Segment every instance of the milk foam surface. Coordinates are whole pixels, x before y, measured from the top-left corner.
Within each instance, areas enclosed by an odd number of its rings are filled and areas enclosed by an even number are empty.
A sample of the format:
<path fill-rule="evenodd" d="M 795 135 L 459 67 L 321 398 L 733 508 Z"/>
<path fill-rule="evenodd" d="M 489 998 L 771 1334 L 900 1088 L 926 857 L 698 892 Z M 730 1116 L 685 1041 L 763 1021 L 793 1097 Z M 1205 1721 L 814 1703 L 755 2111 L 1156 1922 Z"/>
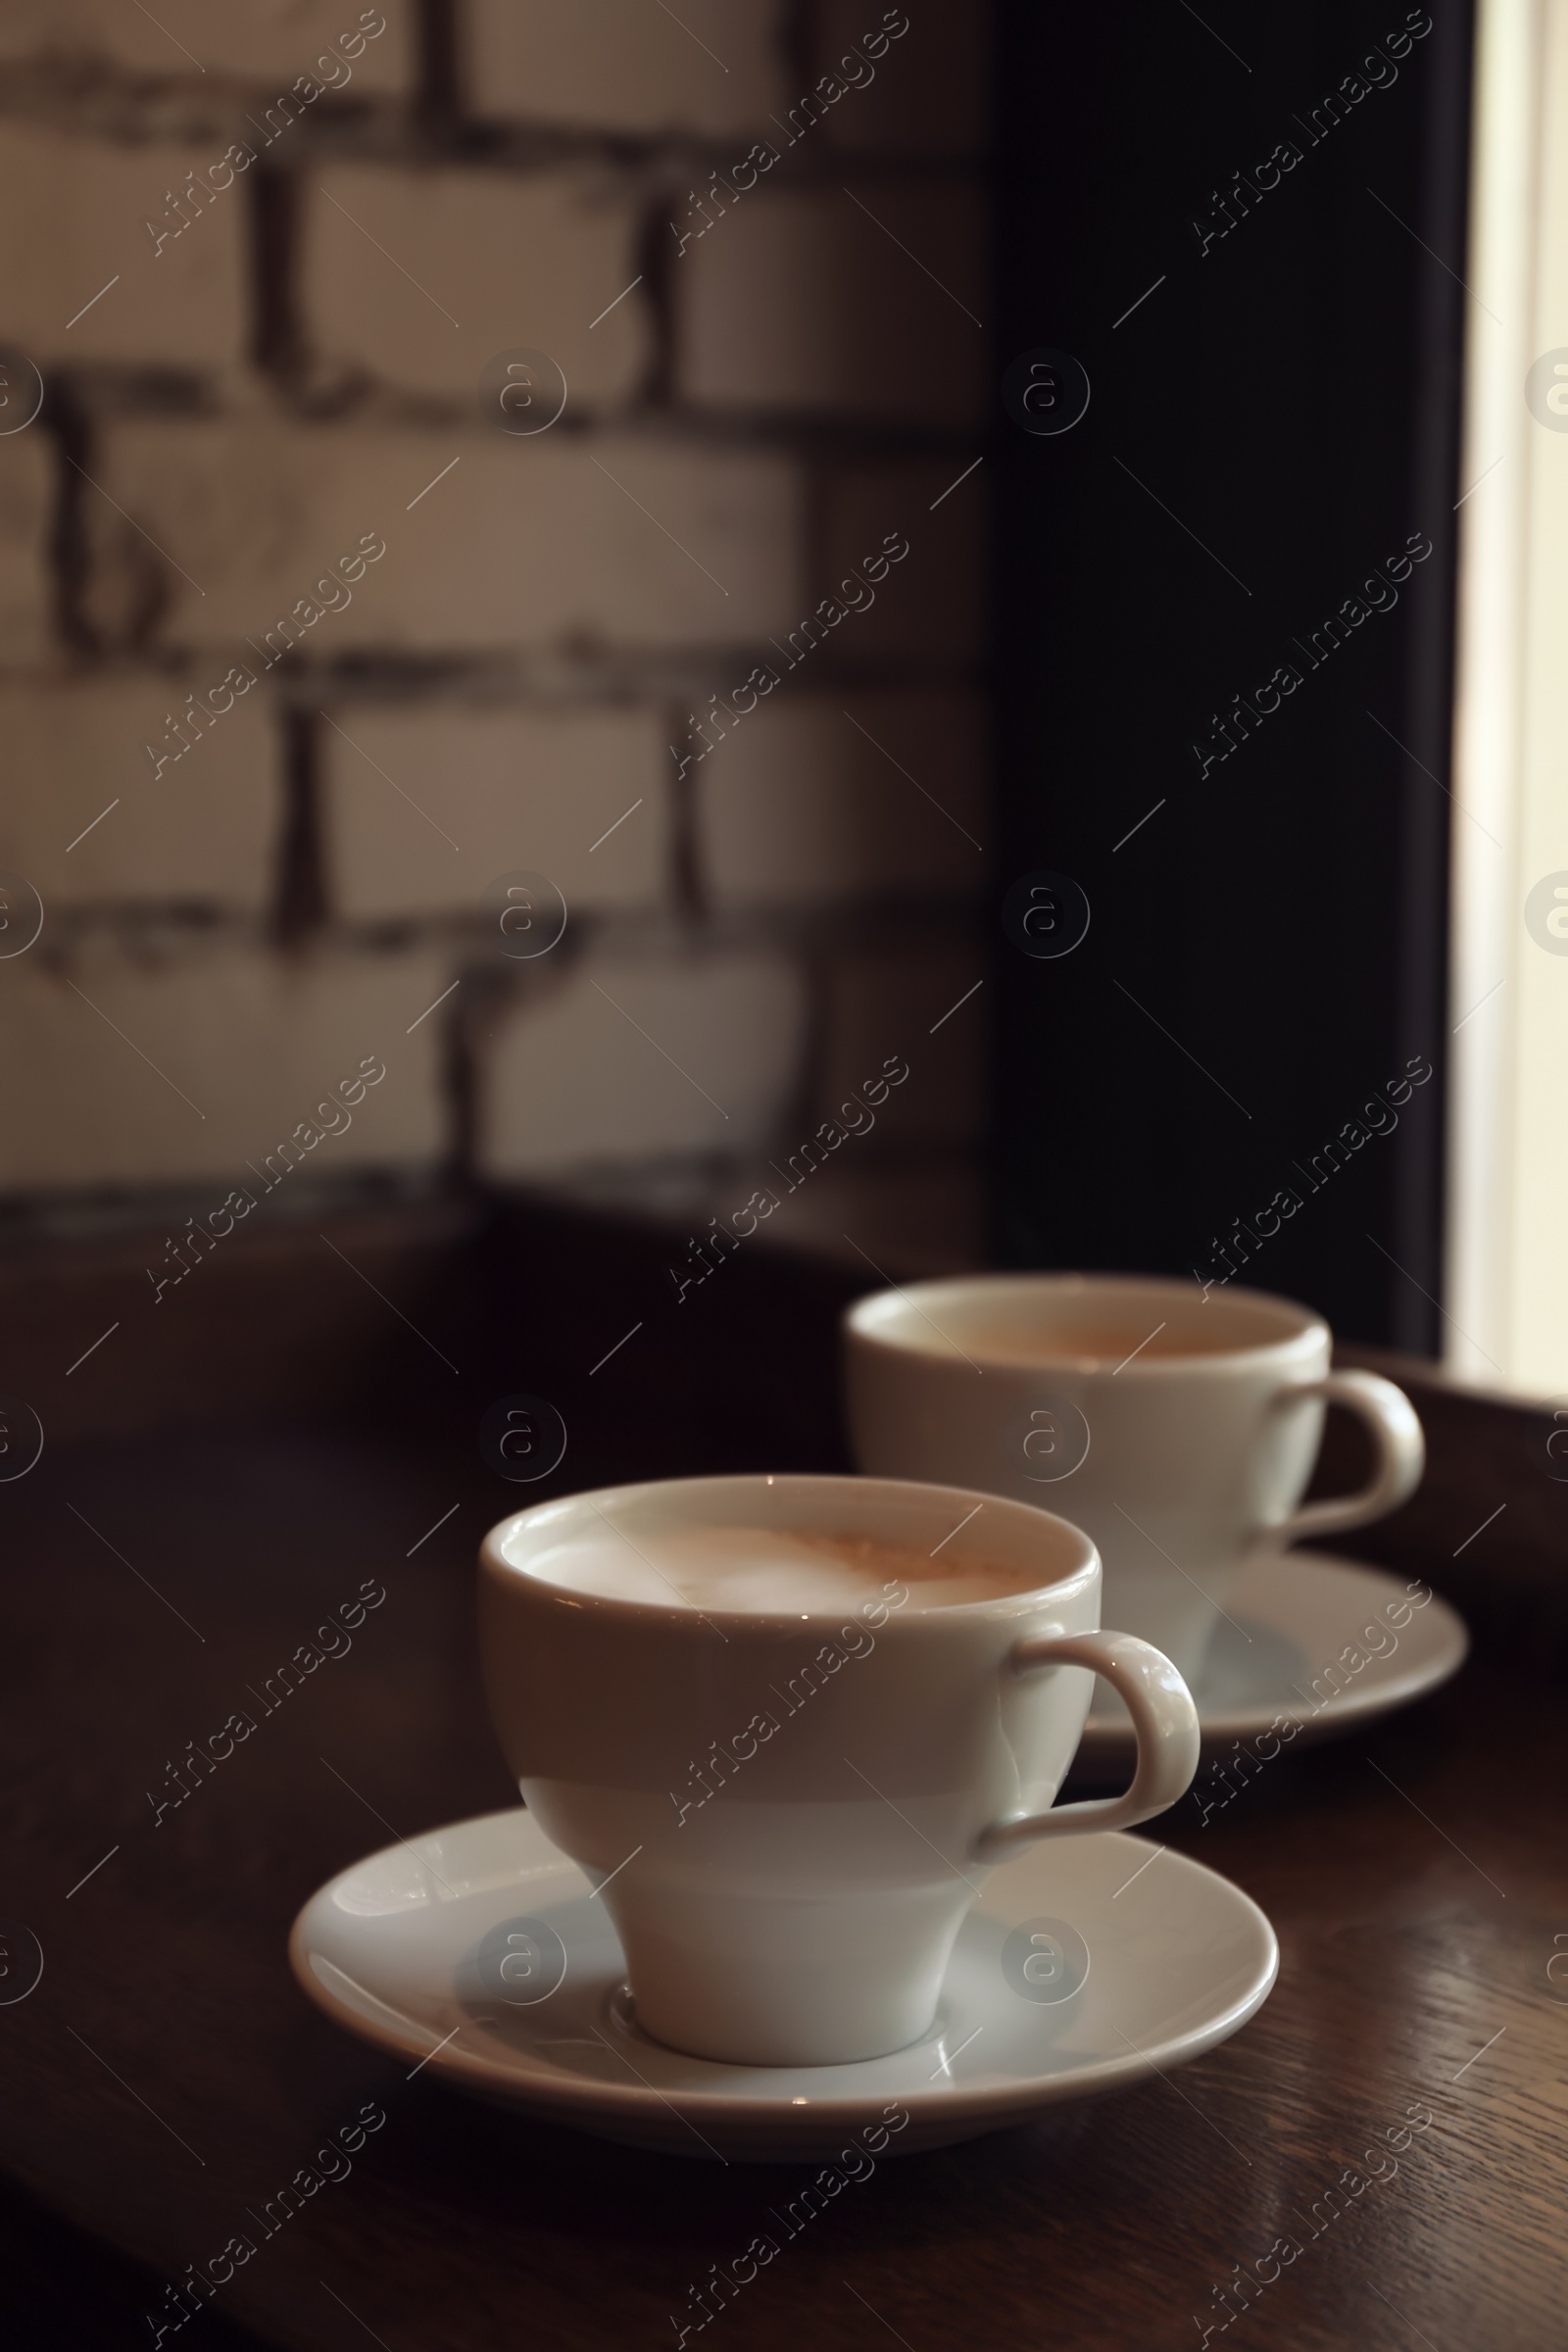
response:
<path fill-rule="evenodd" d="M 963 1350 L 972 1356 L 1006 1365 L 1120 1365 L 1135 1354 L 1140 1360 L 1190 1358 L 1256 1343 L 1222 1333 L 1200 1340 L 1187 1331 L 1153 1332 L 1147 1322 L 1129 1321 L 1118 1323 L 1107 1319 L 1095 1322 L 1041 1321 L 1031 1324 L 1014 1321 L 959 1326 Z"/>
<path fill-rule="evenodd" d="M 960 1604 L 1032 1589 L 1025 1578 L 986 1562 L 912 1551 L 869 1538 L 832 1536 L 758 1527 L 698 1525 L 677 1533 L 630 1538 L 608 1529 L 552 1546 L 529 1561 L 531 1574 L 587 1594 L 702 1612 L 723 1611 L 786 1616 L 843 1614 L 871 1601 L 888 1602 L 902 1586 L 915 1607 Z M 1052 1582 L 1052 1572 L 1043 1565 L 1039 1582 Z"/>

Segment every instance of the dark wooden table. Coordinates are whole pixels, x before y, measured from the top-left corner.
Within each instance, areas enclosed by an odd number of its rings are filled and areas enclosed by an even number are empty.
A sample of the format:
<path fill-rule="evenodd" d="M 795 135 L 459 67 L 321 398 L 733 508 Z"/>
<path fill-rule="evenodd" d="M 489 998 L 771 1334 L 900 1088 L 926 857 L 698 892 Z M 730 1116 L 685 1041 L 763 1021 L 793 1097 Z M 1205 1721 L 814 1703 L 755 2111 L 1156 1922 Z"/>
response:
<path fill-rule="evenodd" d="M 14 1973 L 37 1937 L 43 1979 L 0 2009 L 3 2340 L 24 2346 L 149 2343 L 177 2311 L 165 2289 L 210 2258 L 368 2101 L 385 2125 L 169 2342 L 425 2352 L 674 2344 L 691 2287 L 747 2243 L 763 2209 L 796 2196 L 808 2170 L 712 2166 L 629 2152 L 473 2104 L 335 2033 L 295 1988 L 283 1956 L 292 1915 L 319 1882 L 369 1848 L 511 1798 L 480 1702 L 472 1625 L 472 1551 L 481 1529 L 523 1497 L 485 1468 L 473 1438 L 484 1405 L 514 1388 L 550 1395 L 573 1433 L 565 1464 L 538 1495 L 608 1477 L 743 1465 L 838 1467 L 832 1320 L 853 1279 L 755 1252 L 676 1308 L 659 1235 L 455 1205 L 329 1225 L 348 1271 L 307 1227 L 233 1245 L 154 1313 L 132 1242 L 36 1253 L 0 1274 L 0 1389 L 30 1397 L 50 1436 L 37 1468 L 0 1491 L 6 1920 Z M 1307 2347 L 1560 2347 L 1568 2148 L 1568 1890 L 1561 1803 L 1568 1773 L 1561 1577 L 1568 1490 L 1551 1479 L 1540 1417 L 1425 1386 L 1417 1397 L 1435 1443 L 1433 1472 L 1413 1505 L 1360 1547 L 1429 1578 L 1472 1618 L 1475 1657 L 1446 1691 L 1363 1735 L 1278 1761 L 1204 1826 L 1190 1800 L 1150 1832 L 1226 1872 L 1268 1911 L 1283 1946 L 1279 1986 L 1251 2026 L 1195 2066 L 1037 2126 L 879 2167 L 711 2323 L 709 2338 L 754 2347 L 1194 2346 L 1203 2338 Z M 177 1806 L 155 1816 L 189 1740 L 210 1736 L 368 1578 L 387 1595 L 334 1658 Z M 90 1388 L 64 1367 L 124 1306 Z M 1367 2155 L 1413 2115 L 1431 2118 L 1396 2157 Z M 639 1317 L 645 1329 L 598 1375 L 588 1368 Z"/>

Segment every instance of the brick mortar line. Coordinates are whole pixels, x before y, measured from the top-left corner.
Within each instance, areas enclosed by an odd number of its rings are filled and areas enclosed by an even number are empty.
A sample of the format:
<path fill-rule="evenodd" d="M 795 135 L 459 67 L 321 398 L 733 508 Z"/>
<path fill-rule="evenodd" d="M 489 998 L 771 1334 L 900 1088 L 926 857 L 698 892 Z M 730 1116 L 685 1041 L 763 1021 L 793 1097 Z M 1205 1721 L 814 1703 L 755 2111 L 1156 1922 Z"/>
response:
<path fill-rule="evenodd" d="M 414 0 L 411 16 L 416 57 L 414 112 L 426 135 L 438 140 L 462 120 L 465 35 L 467 29 L 467 13 L 459 0 Z"/>
<path fill-rule="evenodd" d="M 291 387 L 246 362 L 220 375 L 112 362 L 77 362 L 49 368 L 49 383 L 68 392 L 97 426 L 122 422 L 227 423 L 246 430 L 281 426 L 325 432 L 462 434 L 470 449 L 497 446 L 470 398 L 409 392 L 387 383 L 369 385 L 347 401 L 303 381 Z M 681 394 L 666 402 L 636 398 L 582 407 L 561 417 L 556 447 L 612 438 L 664 447 L 785 454 L 831 465 L 957 462 L 984 443 L 985 421 L 978 416 L 949 422 L 872 412 L 707 406 Z M 229 396 L 240 381 L 269 396 L 262 402 L 238 407 Z"/>
<path fill-rule="evenodd" d="M 735 163 L 737 143 L 773 137 L 770 119 L 723 132 L 636 132 L 460 114 L 446 122 L 419 116 L 419 95 L 413 87 L 405 98 L 370 93 L 335 115 L 313 112 L 290 122 L 300 169 L 340 163 L 481 172 L 528 181 L 572 168 L 623 175 L 629 184 L 660 173 L 671 181 Z M 278 98 L 278 78 L 217 79 L 211 88 L 180 81 L 140 80 L 121 73 L 68 67 L 56 73 L 25 60 L 9 62 L 0 80 L 0 126 L 12 124 L 125 151 L 244 137 L 247 113 Z M 869 147 L 829 143 L 783 152 L 779 188 L 808 187 L 852 177 L 917 184 L 961 179 L 984 185 L 993 158 L 987 145 L 946 150 L 911 147 Z"/>
<path fill-rule="evenodd" d="M 837 962 L 857 957 L 893 959 L 940 939 L 953 942 L 980 937 L 979 891 L 972 897 L 847 895 L 786 904 L 756 902 L 736 893 L 713 906 L 694 928 L 659 893 L 632 906 L 568 906 L 577 939 L 594 952 L 655 966 L 712 962 L 749 951 Z M 43 967 L 79 959 L 79 951 L 108 945 L 147 969 L 152 956 L 166 968 L 221 960 L 249 951 L 268 961 L 277 944 L 274 910 L 247 911 L 220 899 L 173 899 L 61 902 L 36 956 Z M 310 957 L 319 962 L 391 963 L 431 950 L 469 958 L 476 971 L 493 954 L 486 915 L 453 910 L 346 916 L 327 909 L 302 936 Z"/>

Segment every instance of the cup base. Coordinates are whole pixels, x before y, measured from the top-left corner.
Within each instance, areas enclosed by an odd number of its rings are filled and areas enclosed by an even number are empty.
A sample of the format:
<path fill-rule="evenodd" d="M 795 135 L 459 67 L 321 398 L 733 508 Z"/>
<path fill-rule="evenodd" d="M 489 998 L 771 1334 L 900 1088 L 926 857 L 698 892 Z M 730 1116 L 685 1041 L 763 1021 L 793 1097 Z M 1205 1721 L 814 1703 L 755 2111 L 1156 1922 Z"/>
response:
<path fill-rule="evenodd" d="M 630 1983 L 623 1981 L 606 2005 L 609 2018 L 619 2033 L 659 2049 L 718 2064 L 773 2067 L 854 2063 L 895 2054 L 929 2038 L 938 2022 L 938 2004 L 923 2029 L 905 2039 L 872 2049 L 858 2048 L 850 2056 L 838 2051 L 832 2057 L 816 2054 L 807 2057 L 780 2058 L 761 2054 L 763 2045 L 752 2039 L 744 2050 L 726 2045 L 697 2047 L 689 2041 L 676 2042 L 653 2031 L 640 2012 Z"/>
<path fill-rule="evenodd" d="M 886 2056 L 925 2037 L 935 2021 L 942 1980 L 971 1890 L 961 1886 L 884 1889 L 871 1898 L 801 1900 L 651 1897 L 648 1890 L 611 1886 L 605 1898 L 622 1939 L 636 2029 L 668 2049 L 721 2063 L 769 2067 L 848 2064 Z"/>

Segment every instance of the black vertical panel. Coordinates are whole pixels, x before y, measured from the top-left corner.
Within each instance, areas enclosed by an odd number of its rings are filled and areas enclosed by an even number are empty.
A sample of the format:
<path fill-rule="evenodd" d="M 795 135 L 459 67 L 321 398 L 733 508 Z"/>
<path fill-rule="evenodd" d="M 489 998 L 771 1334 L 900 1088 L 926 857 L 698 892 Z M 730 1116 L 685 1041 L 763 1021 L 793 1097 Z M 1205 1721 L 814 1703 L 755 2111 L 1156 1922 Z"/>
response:
<path fill-rule="evenodd" d="M 1037 437 L 999 405 L 995 428 L 999 779 L 996 1242 L 1003 1262 L 1224 1274 L 1308 1298 L 1346 1335 L 1432 1353 L 1438 1341 L 1453 575 L 1471 33 L 1466 10 L 1402 8 L 1119 5 L 1071 12 L 1001 0 L 997 313 L 1004 363 L 1037 349 L 1070 353 L 1089 373 L 1090 406 L 1070 431 Z M 1071 877 L 1089 897 L 1090 930 L 1069 956 L 1039 960 L 1010 943 L 1000 918 L 1005 886 L 1040 870 Z M 1433 1072 L 1400 1101 L 1409 1066 Z M 1409 543 L 1432 551 L 1399 577 Z"/>

